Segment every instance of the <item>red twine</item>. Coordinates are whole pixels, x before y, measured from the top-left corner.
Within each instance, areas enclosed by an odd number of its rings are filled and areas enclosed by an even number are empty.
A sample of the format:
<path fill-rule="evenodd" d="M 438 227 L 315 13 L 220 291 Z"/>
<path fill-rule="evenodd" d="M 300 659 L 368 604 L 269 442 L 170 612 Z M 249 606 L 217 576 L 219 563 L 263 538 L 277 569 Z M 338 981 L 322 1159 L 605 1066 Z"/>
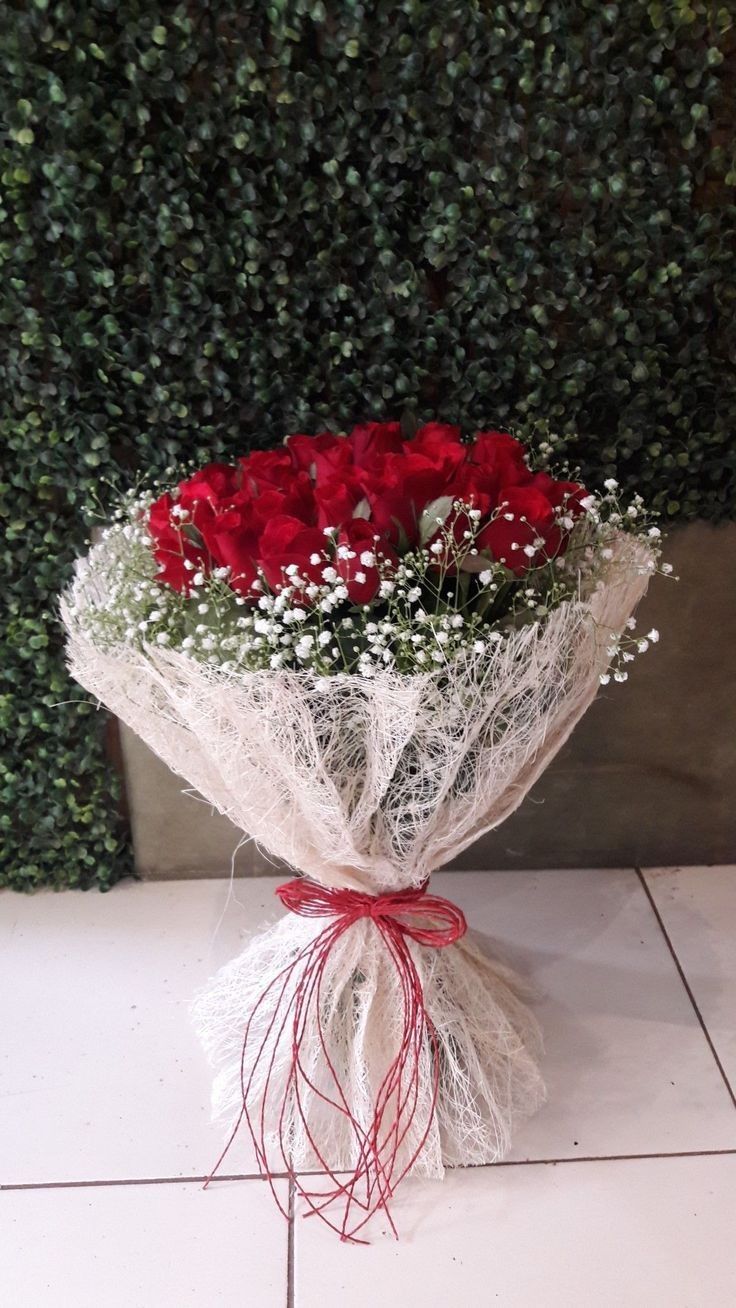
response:
<path fill-rule="evenodd" d="M 259 1164 L 269 1181 L 280 1210 L 288 1216 L 273 1183 L 276 1176 L 287 1174 L 311 1215 L 316 1214 L 345 1241 L 365 1243 L 356 1236 L 375 1212 L 383 1209 L 395 1236 L 396 1232 L 387 1203 L 424 1148 L 431 1129 L 438 1095 L 440 1068 L 438 1036 L 425 1008 L 422 984 L 407 941 L 430 947 L 444 947 L 460 939 L 467 929 L 462 910 L 444 898 L 426 893 L 426 885 L 377 897 L 348 888 L 330 888 L 302 877 L 276 887 L 276 893 L 286 908 L 300 916 L 332 919 L 265 988 L 246 1022 L 241 1057 L 242 1108 L 229 1139 L 208 1181 L 216 1174 L 245 1119 Z M 362 918 L 373 920 L 397 972 L 403 1009 L 398 1049 L 376 1093 L 372 1120 L 366 1129 L 353 1115 L 328 1051 L 323 1022 L 323 977 L 331 949 L 346 931 Z M 311 1132 L 302 1103 L 305 1090 L 311 1092 L 348 1122 L 355 1142 L 357 1162 L 351 1175 L 339 1174 L 329 1166 Z M 317 1192 L 306 1190 L 293 1170 L 284 1135 L 287 1114 L 292 1106 L 331 1188 Z M 409 1158 L 399 1167 L 399 1151 L 416 1115 L 419 1095 L 420 1063 L 426 1040 L 429 1046 L 432 1081 L 426 1128 Z M 302 1047 L 310 1014 L 320 1042 L 330 1085 L 328 1092 L 315 1085 L 302 1062 Z M 253 1020 L 278 986 L 273 1014 L 246 1077 L 246 1063 Z M 270 1167 L 266 1143 L 266 1116 L 275 1094 L 279 1094 L 278 1135 L 283 1169 Z M 277 1055 L 283 1041 L 292 1053 L 285 1087 L 271 1086 Z M 266 1068 L 266 1080 L 258 1109 L 253 1116 L 249 1103 L 255 1073 Z M 338 1225 L 325 1210 L 342 1200 L 342 1217 Z"/>

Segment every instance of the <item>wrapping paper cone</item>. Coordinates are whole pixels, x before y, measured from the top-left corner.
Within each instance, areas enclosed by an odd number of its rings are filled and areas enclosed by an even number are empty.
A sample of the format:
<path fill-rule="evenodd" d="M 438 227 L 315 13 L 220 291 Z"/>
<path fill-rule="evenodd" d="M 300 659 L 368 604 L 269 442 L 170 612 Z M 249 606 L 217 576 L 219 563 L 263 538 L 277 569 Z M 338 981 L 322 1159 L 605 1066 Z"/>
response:
<path fill-rule="evenodd" d="M 293 908 L 214 978 L 194 1006 L 195 1022 L 217 1072 L 213 1104 L 230 1128 L 247 1122 L 265 1171 L 326 1173 L 325 1187 L 298 1184 L 308 1203 L 347 1238 L 358 1238 L 368 1215 L 387 1201 L 406 1171 L 440 1177 L 446 1164 L 492 1163 L 506 1152 L 515 1118 L 538 1107 L 544 1091 L 537 1065 L 539 1033 L 516 978 L 486 958 L 467 934 L 441 944 L 417 940 L 417 914 L 429 876 L 516 809 L 593 699 L 609 660 L 607 651 L 646 589 L 651 560 L 642 545 L 621 534 L 604 578 L 590 594 L 562 604 L 542 622 L 521 626 L 492 655 L 471 653 L 427 674 L 317 675 L 304 671 L 260 671 L 229 676 L 172 648 L 100 648 L 85 636 L 78 615 L 106 602 L 105 543 L 80 562 L 71 593 L 62 603 L 71 673 L 82 685 L 131 727 L 169 766 L 247 834 L 329 892 L 318 915 Z M 369 904 L 359 912 L 345 910 L 345 891 L 375 900 L 410 892 L 399 917 Z"/>

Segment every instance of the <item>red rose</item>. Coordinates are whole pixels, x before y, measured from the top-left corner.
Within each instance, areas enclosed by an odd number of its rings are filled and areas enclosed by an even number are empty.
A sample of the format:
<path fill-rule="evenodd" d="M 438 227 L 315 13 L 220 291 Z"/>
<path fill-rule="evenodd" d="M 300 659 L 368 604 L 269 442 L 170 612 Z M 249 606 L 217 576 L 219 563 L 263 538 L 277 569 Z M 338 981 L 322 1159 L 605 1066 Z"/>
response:
<path fill-rule="evenodd" d="M 406 445 L 407 452 L 421 454 L 426 458 L 449 479 L 453 476 L 464 463 L 467 457 L 468 449 L 461 441 L 460 428 L 440 423 L 430 422 L 419 428 L 415 435 Z"/>
<path fill-rule="evenodd" d="M 285 443 L 295 468 L 307 472 L 313 481 L 321 474 L 329 474 L 347 466 L 352 462 L 352 453 L 350 445 L 346 437 L 329 433 L 323 433 L 312 437 L 301 434 L 290 435 Z"/>
<path fill-rule="evenodd" d="M 208 571 L 212 560 L 211 533 L 224 507 L 230 504 L 237 495 L 239 478 L 237 469 L 223 464 L 210 464 L 196 473 L 190 478 L 179 483 L 177 500 L 169 507 L 169 521 L 171 529 L 194 548 L 194 555 L 189 549 L 187 557 L 194 558 L 201 570 Z M 160 539 L 163 525 L 163 510 L 154 505 L 149 516 L 149 528 L 153 536 Z M 166 496 L 157 504 L 163 506 Z"/>
<path fill-rule="evenodd" d="M 285 484 L 283 490 L 263 488 L 253 502 L 264 521 L 266 515 L 279 511 L 291 516 L 297 517 L 307 525 L 313 526 L 316 522 L 317 509 L 314 496 L 314 489 L 307 473 L 300 470 L 290 481 Z M 273 497 L 280 496 L 282 508 L 278 510 L 274 507 L 275 501 Z"/>
<path fill-rule="evenodd" d="M 466 462 L 457 471 L 452 480 L 451 493 L 453 500 L 458 500 L 470 508 L 479 510 L 482 518 L 486 518 L 497 508 L 500 494 L 497 475 L 482 467 Z M 454 537 L 459 543 L 463 538 L 464 532 L 470 528 L 470 522 L 466 511 L 461 511 L 454 514 L 452 520 Z"/>
<path fill-rule="evenodd" d="M 397 554 L 388 543 L 376 538 L 376 529 L 371 523 L 359 518 L 348 521 L 339 532 L 337 540 L 337 556 L 335 566 L 338 574 L 347 587 L 349 599 L 356 604 L 369 604 L 379 590 L 380 576 L 377 564 L 379 560 L 389 561 L 394 567 L 398 562 Z M 345 557 L 347 551 L 353 557 Z"/>
<path fill-rule="evenodd" d="M 254 586 L 259 577 L 257 558 L 259 547 L 257 533 L 222 531 L 217 536 L 218 564 L 232 569 L 228 578 L 228 585 L 240 595 L 250 599 L 255 598 L 262 592 Z"/>
<path fill-rule="evenodd" d="M 244 490 L 240 490 L 229 507 L 225 507 L 206 524 L 203 534 L 214 566 L 228 566 L 231 570 L 228 582 L 232 589 L 247 598 L 254 598 L 259 592 L 253 588 L 258 576 L 257 563 L 260 527 L 253 511 L 253 502 Z M 278 501 L 282 498 L 275 491 Z"/>
<path fill-rule="evenodd" d="M 299 517 L 311 525 L 315 520 L 315 509 L 312 484 L 308 471 L 295 467 L 290 451 L 283 449 L 272 451 L 256 451 L 238 460 L 238 467 L 243 490 L 248 492 L 255 505 L 263 496 L 278 494 L 280 507 L 275 507 L 275 502 L 271 499 L 268 513 L 279 512 Z"/>
<path fill-rule="evenodd" d="M 384 533 L 398 542 L 403 531 L 404 543 L 411 546 L 417 543 L 419 526 L 423 511 L 434 501 L 441 497 L 457 498 L 458 479 L 464 466 L 467 450 L 460 441 L 460 428 L 438 423 L 427 423 L 419 429 L 414 437 L 402 445 L 400 452 L 385 459 L 379 475 L 364 480 L 371 511 L 371 521 Z"/>
<path fill-rule="evenodd" d="M 238 493 L 239 477 L 237 469 L 224 464 L 210 464 L 179 484 L 178 507 L 183 511 L 182 518 L 185 534 L 194 538 L 196 544 L 203 544 L 208 550 L 207 537 L 210 529 L 224 506 L 229 504 Z M 210 565 L 205 553 L 205 569 Z"/>
<path fill-rule="evenodd" d="M 325 538 L 322 532 L 316 528 L 306 526 L 296 518 L 286 515 L 279 515 L 270 519 L 261 535 L 259 549 L 259 562 L 265 578 L 272 590 L 279 590 L 291 583 L 285 569 L 293 564 L 302 578 L 319 585 L 322 581 L 322 571 L 326 565 L 324 556 Z M 319 558 L 316 563 L 311 560 L 318 554 Z"/>
<path fill-rule="evenodd" d="M 447 493 L 448 477 L 445 471 L 420 453 L 408 453 L 386 455 L 381 472 L 366 475 L 356 468 L 356 473 L 362 484 L 370 507 L 370 520 L 382 536 L 394 542 L 410 547 L 418 541 L 418 523 L 424 508 L 432 501 Z"/>
<path fill-rule="evenodd" d="M 375 469 L 381 466 L 387 454 L 400 453 L 404 444 L 401 434 L 401 428 L 398 422 L 371 422 L 355 426 L 347 437 L 352 453 L 352 457 L 355 464 L 366 470 Z"/>
<path fill-rule="evenodd" d="M 168 493 L 162 495 L 150 508 L 148 518 L 148 528 L 155 542 L 154 554 L 161 567 L 160 578 L 178 590 L 189 592 L 192 575 L 198 568 L 207 571 L 211 562 L 204 531 L 216 512 L 215 504 L 216 492 L 209 481 L 202 479 L 200 483 L 202 498 L 196 498 L 188 489 L 188 483 L 180 482 L 178 498 Z M 186 566 L 185 560 L 194 565 L 191 569 Z"/>
<path fill-rule="evenodd" d="M 234 495 L 240 484 L 238 469 L 230 465 L 219 463 L 212 463 L 199 470 L 188 479 L 179 483 L 180 503 L 186 506 L 200 501 L 213 505 Z"/>
<path fill-rule="evenodd" d="M 405 443 L 398 423 L 358 423 L 347 437 L 329 433 L 288 436 L 284 449 L 252 452 L 232 465 L 214 462 L 179 484 L 178 497 L 163 494 L 149 510 L 148 522 L 161 581 L 188 595 L 194 573 L 226 565 L 231 587 L 251 600 L 259 593 L 254 587 L 261 568 L 269 586 L 278 590 L 289 581 L 285 570 L 291 563 L 306 580 L 320 584 L 327 557 L 323 527 L 337 528 L 337 545 L 354 556 L 335 561 L 353 603 L 369 603 L 379 590 L 378 556 L 397 563 L 396 546 L 409 549 L 418 543 L 423 512 L 437 500 L 436 513 L 457 501 L 479 511 L 481 526 L 475 537 L 479 552 L 503 563 L 518 576 L 565 549 L 572 520 L 581 515 L 586 491 L 579 483 L 558 481 L 545 472 L 531 473 L 523 444 L 505 432 L 479 431 L 469 445 L 462 443 L 459 427 L 430 421 Z M 449 531 L 457 553 L 462 555 L 477 521 L 451 507 L 425 545 Z M 439 558 L 436 564 L 454 568 L 453 561 Z M 360 558 L 374 556 L 368 565 Z"/>
<path fill-rule="evenodd" d="M 238 470 L 228 465 L 213 463 L 200 470 L 187 480 L 179 483 L 179 491 L 178 504 L 188 515 L 186 519 L 202 536 L 220 509 L 221 505 L 229 503 L 238 490 L 239 482 Z"/>
<path fill-rule="evenodd" d="M 364 491 L 358 480 L 348 468 L 344 472 L 319 478 L 314 490 L 314 501 L 316 508 L 316 521 L 319 528 L 338 527 L 351 519 L 357 506 L 364 497 Z"/>
<path fill-rule="evenodd" d="M 511 487 L 504 495 L 499 514 L 479 532 L 476 542 L 480 554 L 488 554 L 494 560 L 503 564 L 512 572 L 519 576 L 526 572 L 545 556 L 545 548 L 535 543 L 541 539 L 544 543 L 555 528 L 554 510 L 548 499 L 537 489 L 526 487 Z"/>
<path fill-rule="evenodd" d="M 543 493 L 549 501 L 555 512 L 555 525 L 545 536 L 545 557 L 552 558 L 566 550 L 571 527 L 563 526 L 562 519 L 574 521 L 586 513 L 581 502 L 589 494 L 582 484 L 554 479 L 544 472 L 537 472 L 532 478 L 531 485 Z"/>
<path fill-rule="evenodd" d="M 207 566 L 207 556 L 203 548 L 185 534 L 179 520 L 171 515 L 176 502 L 168 491 L 152 504 L 149 512 L 147 525 L 154 542 L 154 557 L 158 567 L 157 579 L 181 593 L 188 594 L 191 588 L 192 577 L 197 568 Z M 192 564 L 191 568 L 186 568 L 186 562 Z"/>
<path fill-rule="evenodd" d="M 277 450 L 255 451 L 237 460 L 241 484 L 255 494 L 264 487 L 275 487 L 283 491 L 290 483 L 295 475 L 294 464 L 289 452 L 284 449 Z"/>
<path fill-rule="evenodd" d="M 478 432 L 468 451 L 469 463 L 482 471 L 485 488 L 497 505 L 505 488 L 529 482 L 532 476 L 526 462 L 526 449 L 523 444 L 506 433 L 496 432 Z"/>
<path fill-rule="evenodd" d="M 554 479 L 545 472 L 541 471 L 533 474 L 530 484 L 544 495 L 554 507 L 560 510 L 563 516 L 567 514 L 571 517 L 575 518 L 583 515 L 585 511 L 581 501 L 587 497 L 588 492 L 584 486 L 578 483 Z"/>

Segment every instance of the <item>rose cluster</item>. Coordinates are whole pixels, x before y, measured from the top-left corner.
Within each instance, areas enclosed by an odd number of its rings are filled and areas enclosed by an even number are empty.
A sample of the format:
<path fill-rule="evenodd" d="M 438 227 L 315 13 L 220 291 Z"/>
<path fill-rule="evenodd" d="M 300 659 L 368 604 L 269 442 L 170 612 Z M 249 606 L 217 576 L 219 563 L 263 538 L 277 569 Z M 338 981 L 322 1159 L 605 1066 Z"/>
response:
<path fill-rule="evenodd" d="M 317 586 L 324 581 L 326 561 L 335 571 L 353 603 L 369 604 L 379 589 L 380 576 L 410 550 L 435 543 L 438 566 L 479 571 L 490 563 L 502 566 L 517 579 L 563 552 L 576 518 L 584 511 L 587 491 L 581 486 L 529 468 L 524 445 L 506 433 L 484 430 L 465 443 L 457 427 L 432 422 L 422 426 L 410 440 L 403 439 L 398 422 L 358 424 L 348 435 L 290 435 L 279 450 L 255 451 L 231 464 L 211 463 L 152 503 L 146 524 L 153 540 L 159 581 L 187 595 L 199 575 L 217 575 L 248 602 L 256 600 L 265 587 L 276 593 L 296 577 Z M 452 560 L 446 556 L 448 531 L 453 543 Z"/>

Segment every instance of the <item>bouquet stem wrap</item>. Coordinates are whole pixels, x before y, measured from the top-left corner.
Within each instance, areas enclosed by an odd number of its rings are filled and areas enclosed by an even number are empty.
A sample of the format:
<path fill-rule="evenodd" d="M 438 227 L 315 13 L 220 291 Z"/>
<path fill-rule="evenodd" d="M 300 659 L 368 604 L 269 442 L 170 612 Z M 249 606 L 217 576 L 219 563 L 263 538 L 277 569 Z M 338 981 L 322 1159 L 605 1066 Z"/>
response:
<path fill-rule="evenodd" d="M 296 1117 L 331 1187 L 317 1196 L 297 1180 L 297 1188 L 310 1212 L 320 1214 L 343 1239 L 354 1241 L 375 1211 L 383 1208 L 395 1233 L 387 1203 L 399 1182 L 417 1161 L 430 1130 L 439 1092 L 441 1043 L 425 1006 L 423 985 L 408 942 L 438 949 L 452 944 L 465 934 L 467 924 L 461 911 L 446 899 L 426 893 L 426 886 L 374 897 L 351 889 L 331 889 L 305 879 L 296 879 L 276 888 L 283 906 L 302 917 L 329 919 L 328 923 L 262 991 L 246 1022 L 240 1061 L 242 1109 L 214 1171 L 218 1170 L 243 1120 L 247 1123 L 258 1162 L 268 1177 L 291 1168 L 291 1160 L 284 1128 L 293 1101 Z M 330 953 L 341 937 L 363 918 L 371 922 L 395 971 L 402 997 L 401 1024 L 397 1050 L 376 1093 L 367 1130 L 351 1108 L 339 1072 L 332 1059 L 323 981 Z M 307 1104 L 316 1095 L 324 1111 L 340 1115 L 353 1140 L 357 1163 L 346 1179 L 335 1173 L 310 1127 Z M 403 1161 L 402 1147 L 420 1108 L 424 1049 L 430 1056 L 430 1102 L 422 1135 L 414 1142 L 412 1155 Z M 278 1114 L 280 1159 L 273 1163 L 265 1123 L 274 1113 Z M 323 1085 L 316 1080 L 308 1047 L 315 1031 L 323 1058 Z M 283 1048 L 291 1062 L 285 1082 L 272 1074 Z M 260 1101 L 254 1114 L 250 1103 L 253 1083 L 264 1076 Z M 338 1201 L 343 1208 L 340 1227 L 324 1212 Z M 259 1018 L 264 1007 L 269 1021 L 259 1042 Z"/>
<path fill-rule="evenodd" d="M 384 1205 L 406 1172 L 441 1177 L 445 1165 L 489 1163 L 504 1155 L 515 1120 L 539 1106 L 544 1092 L 537 1064 L 539 1034 L 519 983 L 507 969 L 489 960 L 466 933 L 459 911 L 423 892 L 429 875 L 514 811 L 593 699 L 609 661 L 608 651 L 645 589 L 652 564 L 643 545 L 623 534 L 615 540 L 606 574 L 587 592 L 510 633 L 493 654 L 468 652 L 424 675 L 378 670 L 372 675 L 285 670 L 227 673 L 178 649 L 136 644 L 105 648 L 90 639 L 78 615 L 108 601 L 107 546 L 93 547 L 63 605 L 71 673 L 236 825 L 311 879 L 281 891 L 290 911 L 221 971 L 195 1003 L 194 1019 L 217 1071 L 214 1106 L 231 1127 L 247 1110 L 260 1164 L 270 1172 L 277 1157 L 289 1174 L 326 1173 L 327 1191 L 301 1189 L 313 1209 L 329 1220 L 330 1199 L 342 1200 L 339 1234 L 355 1238 L 369 1212 Z"/>

